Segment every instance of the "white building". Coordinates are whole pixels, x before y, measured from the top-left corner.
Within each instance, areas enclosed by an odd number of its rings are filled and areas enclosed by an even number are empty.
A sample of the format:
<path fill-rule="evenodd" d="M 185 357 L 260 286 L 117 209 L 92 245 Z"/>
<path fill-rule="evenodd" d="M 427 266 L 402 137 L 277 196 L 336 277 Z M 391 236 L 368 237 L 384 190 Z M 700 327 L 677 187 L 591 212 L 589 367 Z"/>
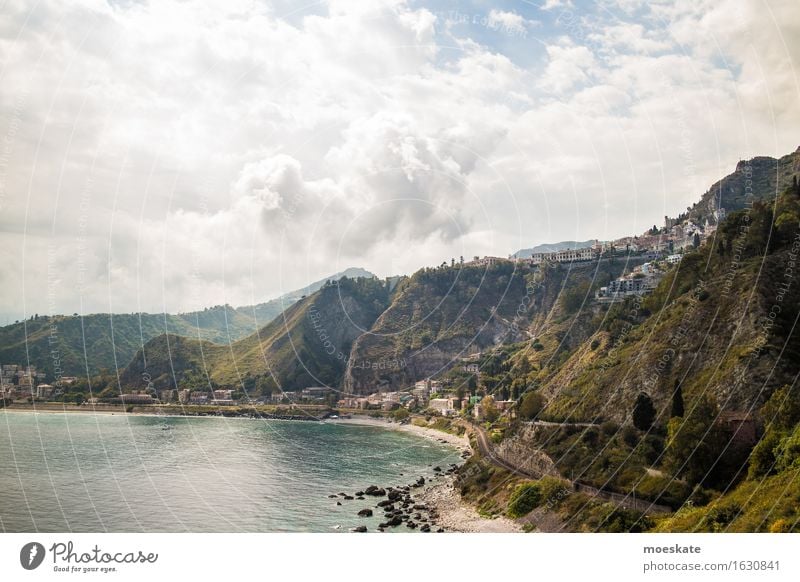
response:
<path fill-rule="evenodd" d="M 455 406 L 455 399 L 451 398 L 436 398 L 430 400 L 429 407 L 434 410 L 445 416 L 452 415 L 456 413 Z"/>
<path fill-rule="evenodd" d="M 534 253 L 530 260 L 532 265 L 538 265 L 547 262 L 561 263 L 591 261 L 596 259 L 599 255 L 599 251 L 591 247 L 577 249 L 570 249 L 546 253 Z"/>

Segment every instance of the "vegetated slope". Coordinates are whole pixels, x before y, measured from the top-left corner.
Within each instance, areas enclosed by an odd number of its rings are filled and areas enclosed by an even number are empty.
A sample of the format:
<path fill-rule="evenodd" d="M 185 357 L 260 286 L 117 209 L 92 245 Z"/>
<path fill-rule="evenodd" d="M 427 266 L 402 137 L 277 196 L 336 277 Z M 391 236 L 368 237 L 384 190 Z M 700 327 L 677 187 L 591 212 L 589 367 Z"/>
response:
<path fill-rule="evenodd" d="M 39 316 L 0 328 L 0 363 L 25 365 L 30 364 L 47 373 L 48 379 L 52 381 L 57 373 L 68 376 L 95 375 L 103 369 L 113 371 L 127 364 L 144 343 L 155 337 L 166 333 L 223 344 L 240 339 L 253 333 L 302 297 L 319 289 L 329 280 L 336 280 L 342 277 L 375 277 L 370 272 L 353 268 L 336 274 L 270 301 L 256 305 L 234 308 L 228 305 L 215 306 L 201 311 L 178 314 L 152 314 L 148 313 Z"/>
<path fill-rule="evenodd" d="M 437 376 L 462 365 L 464 359 L 482 357 L 503 345 L 519 342 L 531 343 L 540 329 L 550 324 L 553 317 L 560 317 L 559 299 L 564 298 L 571 308 L 574 301 L 579 305 L 595 289 L 622 273 L 625 261 L 619 260 L 569 264 L 541 268 L 532 266 L 525 262 L 500 262 L 487 267 L 459 266 L 421 270 L 399 284 L 390 306 L 370 331 L 358 338 L 350 355 L 344 386 L 345 393 L 368 393 L 380 386 L 390 389 L 405 389 L 418 380 Z"/>
<path fill-rule="evenodd" d="M 793 531 L 798 528 L 800 489 L 795 480 L 800 469 L 800 397 L 797 382 L 800 366 L 800 341 L 796 325 L 800 316 L 800 188 L 792 187 L 774 201 L 756 202 L 750 210 L 732 213 L 709 242 L 690 254 L 664 278 L 654 294 L 641 301 L 633 299 L 608 307 L 593 305 L 572 316 L 574 341 L 565 344 L 558 323 L 537 337 L 538 351 L 522 346 L 505 348 L 501 388 L 508 379 L 513 387 L 528 389 L 521 402 L 536 398 L 540 407 L 520 407 L 520 419 L 500 428 L 504 440 L 547 453 L 561 474 L 592 485 L 678 508 L 690 500 L 674 517 L 660 519 L 656 527 L 665 531 Z M 531 419 L 554 422 L 527 423 Z"/>
<path fill-rule="evenodd" d="M 721 206 L 729 212 L 743 209 L 756 201 L 773 200 L 779 194 L 791 186 L 793 176 L 800 173 L 800 147 L 795 152 L 776 158 L 761 156 L 739 162 L 734 172 L 726 176 L 710 187 L 697 203 L 687 210 L 689 218 L 700 224 Z"/>
<path fill-rule="evenodd" d="M 406 388 L 416 380 L 436 375 L 463 358 L 489 347 L 524 337 L 524 331 L 515 327 L 517 311 L 525 294 L 525 277 L 533 274 L 526 268 L 509 261 L 486 267 L 460 266 L 421 270 L 398 284 L 390 306 L 380 317 L 373 328 L 358 338 L 350 354 L 344 385 L 345 392 L 366 393 L 374 391 L 378 385 L 393 389 Z"/>
<path fill-rule="evenodd" d="M 751 212 L 737 211 L 726 220 L 710 243 L 687 255 L 661 282 L 654 294 L 643 301 L 632 300 L 597 313 L 593 319 L 594 334 L 559 366 L 540 380 L 542 393 L 548 398 L 547 414 L 566 419 L 623 421 L 630 416 L 637 393 L 645 390 L 662 420 L 668 419 L 676 386 L 680 386 L 684 397 L 690 399 L 711 394 L 720 407 L 729 410 L 747 410 L 760 404 L 775 388 L 792 379 L 797 370 L 798 342 L 791 333 L 800 303 L 800 285 L 784 286 L 786 272 L 793 273 L 794 260 L 790 236 L 796 201 L 791 193 L 781 197 L 774 214 L 771 206 L 757 202 Z M 770 233 L 772 224 L 779 225 Z"/>
<path fill-rule="evenodd" d="M 389 291 L 387 283 L 374 279 L 343 279 L 335 283 L 327 283 L 322 289 L 292 305 L 281 315 L 252 335 L 223 346 L 167 335 L 160 336 L 150 341 L 139 351 L 121 374 L 121 385 L 127 389 L 142 387 L 143 377 L 156 389 L 182 387 L 196 388 L 226 386 L 262 393 L 280 390 L 291 391 L 315 385 L 337 386 L 341 381 L 349 351 L 355 338 L 369 328 L 389 303 Z"/>

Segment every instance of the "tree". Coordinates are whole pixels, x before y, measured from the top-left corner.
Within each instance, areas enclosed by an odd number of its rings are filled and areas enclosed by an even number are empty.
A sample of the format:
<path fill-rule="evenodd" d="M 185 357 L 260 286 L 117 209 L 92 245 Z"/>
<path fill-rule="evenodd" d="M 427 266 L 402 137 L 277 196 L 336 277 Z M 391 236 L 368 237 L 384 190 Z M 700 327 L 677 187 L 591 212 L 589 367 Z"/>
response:
<path fill-rule="evenodd" d="M 404 408 L 399 408 L 393 412 L 393 418 L 397 421 L 403 421 L 409 418 L 410 414 L 408 410 Z"/>
<path fill-rule="evenodd" d="M 671 418 L 678 417 L 683 417 L 684 413 L 684 404 L 682 392 L 682 388 L 680 384 L 680 381 L 676 379 L 675 382 L 675 389 L 672 396 Z"/>
<path fill-rule="evenodd" d="M 700 245 L 700 238 L 699 233 L 695 232 L 693 238 L 693 246 L 696 250 Z"/>
<path fill-rule="evenodd" d="M 495 404 L 495 401 L 493 397 L 487 394 L 481 401 L 481 407 L 482 415 L 483 419 L 491 423 L 496 421 L 499 416 L 499 412 Z"/>
<path fill-rule="evenodd" d="M 85 397 L 84 394 L 79 392 L 79 393 L 74 394 L 73 398 L 76 405 L 80 405 L 85 401 Z"/>
<path fill-rule="evenodd" d="M 675 417 L 668 422 L 668 437 L 666 449 L 667 465 L 676 476 L 685 478 L 690 485 L 701 484 L 715 464 L 720 453 L 724 448 L 724 436 L 715 422 L 718 412 L 716 404 L 707 397 L 703 397 L 685 418 Z"/>
<path fill-rule="evenodd" d="M 634 426 L 639 430 L 646 431 L 650 429 L 655 419 L 656 412 L 651 399 L 646 393 L 640 391 L 635 402 L 632 414 L 633 422 Z"/>
<path fill-rule="evenodd" d="M 531 391 L 524 395 L 519 408 L 519 414 L 521 418 L 531 420 L 537 417 L 540 413 L 544 406 L 544 399 L 540 393 Z"/>

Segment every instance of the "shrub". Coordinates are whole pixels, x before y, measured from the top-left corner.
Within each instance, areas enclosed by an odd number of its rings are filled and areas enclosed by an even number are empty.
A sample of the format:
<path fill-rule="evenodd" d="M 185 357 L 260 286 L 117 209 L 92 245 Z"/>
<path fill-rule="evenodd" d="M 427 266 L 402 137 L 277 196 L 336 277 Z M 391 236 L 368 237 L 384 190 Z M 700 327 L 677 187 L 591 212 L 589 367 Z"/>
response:
<path fill-rule="evenodd" d="M 751 454 L 749 462 L 748 477 L 752 479 L 758 478 L 775 472 L 775 456 L 774 451 L 780 442 L 780 437 L 775 431 L 769 430 L 756 445 Z"/>
<path fill-rule="evenodd" d="M 558 503 L 571 493 L 572 490 L 568 483 L 560 479 L 548 476 L 544 476 L 539 482 L 541 493 L 542 502 L 549 508 L 558 505 Z"/>
<path fill-rule="evenodd" d="M 516 488 L 509 501 L 507 513 L 511 518 L 518 518 L 528 514 L 542 502 L 542 492 L 539 483 L 523 483 Z"/>
<path fill-rule="evenodd" d="M 639 436 L 635 428 L 627 424 L 621 431 L 621 436 L 624 443 L 631 447 L 635 447 L 638 443 L 639 439 Z"/>
<path fill-rule="evenodd" d="M 782 439 L 775 451 L 778 471 L 789 470 L 794 468 L 800 466 L 800 424 L 789 437 Z"/>
<path fill-rule="evenodd" d="M 539 415 L 544 405 L 544 398 L 537 392 L 528 392 L 523 398 L 519 408 L 519 414 L 521 418 L 528 420 L 533 419 Z"/>
<path fill-rule="evenodd" d="M 601 431 L 607 436 L 613 436 L 619 430 L 619 426 L 615 422 L 611 421 L 605 421 L 601 426 Z"/>
<path fill-rule="evenodd" d="M 792 523 L 785 519 L 779 519 L 772 523 L 769 529 L 770 533 L 788 533 L 792 531 Z"/>
<path fill-rule="evenodd" d="M 408 410 L 404 408 L 399 408 L 393 412 L 393 416 L 396 421 L 400 421 L 405 420 L 409 418 L 410 414 Z"/>

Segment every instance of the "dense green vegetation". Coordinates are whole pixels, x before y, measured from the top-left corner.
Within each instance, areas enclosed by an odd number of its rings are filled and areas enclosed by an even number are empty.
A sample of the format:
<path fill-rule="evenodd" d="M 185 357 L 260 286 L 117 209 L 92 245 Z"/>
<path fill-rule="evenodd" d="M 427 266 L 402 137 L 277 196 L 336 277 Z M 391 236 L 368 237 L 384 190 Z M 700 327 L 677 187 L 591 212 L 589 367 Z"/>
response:
<path fill-rule="evenodd" d="M 793 186 L 772 201 L 755 201 L 749 209 L 731 213 L 712 240 L 686 255 L 664 278 L 654 293 L 643 301 L 630 300 L 610 307 L 579 308 L 568 318 L 569 334 L 557 322 L 538 336 L 539 351 L 526 344 L 508 345 L 483 356 L 481 381 L 501 394 L 505 374 L 513 385 L 524 374 L 526 388 L 519 402 L 517 422 L 503 430 L 504 438 L 523 438 L 548 454 L 562 475 L 604 489 L 629 494 L 680 510 L 671 518 L 629 520 L 633 516 L 607 507 L 605 514 L 571 494 L 556 510 L 590 530 L 640 529 L 718 531 L 794 531 L 798 528 L 800 488 L 794 482 L 800 471 L 800 398 L 794 381 L 800 360 L 800 343 L 793 329 L 800 315 L 800 287 L 794 280 L 800 244 L 800 188 Z M 471 478 L 462 489 L 479 502 L 515 517 L 527 514 L 541 502 L 535 484 L 521 485 L 504 496 L 482 499 L 489 487 L 502 488 L 502 483 Z M 521 421 L 533 419 L 568 421 L 561 425 L 539 425 L 532 431 L 523 431 Z M 574 298 L 560 304 L 564 314 L 579 303 Z"/>
<path fill-rule="evenodd" d="M 48 316 L 35 314 L 30 319 L 0 328 L 0 362 L 4 364 L 32 365 L 47 373 L 49 381 L 54 381 L 56 373 L 65 376 L 94 376 L 104 370 L 113 371 L 126 366 L 146 342 L 160 335 L 169 334 L 225 345 L 254 333 L 304 296 L 321 288 L 327 280 L 348 277 L 372 277 L 370 273 L 361 269 L 349 269 L 343 272 L 314 283 L 303 289 L 293 291 L 273 300 L 260 304 L 235 308 L 228 305 L 221 305 L 194 312 L 179 314 L 150 313 L 69 315 Z"/>
<path fill-rule="evenodd" d="M 172 335 L 159 336 L 146 344 L 121 373 L 120 380 L 123 388 L 142 388 L 151 384 L 156 390 L 164 388 L 186 388 L 204 390 L 219 386 L 238 388 L 252 396 L 268 394 L 279 391 L 294 391 L 311 386 L 338 386 L 342 380 L 352 343 L 365 329 L 369 329 L 388 304 L 390 296 L 389 284 L 374 278 L 345 279 L 327 283 L 319 290 L 294 304 L 280 316 L 250 336 L 223 346 Z"/>

